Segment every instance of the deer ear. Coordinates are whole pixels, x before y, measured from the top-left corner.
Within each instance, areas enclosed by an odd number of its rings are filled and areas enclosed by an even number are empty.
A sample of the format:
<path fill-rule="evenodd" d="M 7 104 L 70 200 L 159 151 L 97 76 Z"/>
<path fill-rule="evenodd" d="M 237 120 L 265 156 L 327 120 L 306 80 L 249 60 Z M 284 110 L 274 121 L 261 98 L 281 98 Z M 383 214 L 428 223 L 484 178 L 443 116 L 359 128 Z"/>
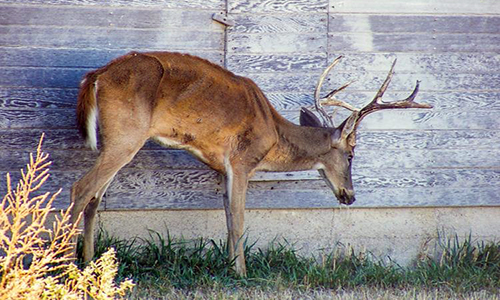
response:
<path fill-rule="evenodd" d="M 301 110 L 300 115 L 300 126 L 317 127 L 323 127 L 323 126 L 320 120 L 309 110 L 303 107 Z"/>

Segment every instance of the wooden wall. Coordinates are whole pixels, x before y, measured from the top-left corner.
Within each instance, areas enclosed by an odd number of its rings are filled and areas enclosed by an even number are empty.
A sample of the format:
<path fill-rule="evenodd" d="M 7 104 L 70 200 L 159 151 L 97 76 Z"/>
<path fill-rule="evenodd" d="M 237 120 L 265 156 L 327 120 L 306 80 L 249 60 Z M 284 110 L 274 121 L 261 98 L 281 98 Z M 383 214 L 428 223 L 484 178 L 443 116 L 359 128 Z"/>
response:
<path fill-rule="evenodd" d="M 290 120 L 297 122 L 300 107 L 310 105 L 315 84 L 323 69 L 339 54 L 345 57 L 328 79 L 325 91 L 353 79 L 355 83 L 339 96 L 359 107 L 369 101 L 385 77 L 393 60 L 398 57 L 395 76 L 384 100 L 404 98 L 412 90 L 416 80 L 422 80 L 418 101 L 435 105 L 433 110 L 395 111 L 377 112 L 364 120 L 360 131 L 353 172 L 357 197 L 356 207 L 395 207 L 500 205 L 500 5 L 494 0 L 476 2 L 463 0 L 359 1 L 311 0 L 306 1 L 234 0 L 159 1 L 137 0 L 48 0 L 0 0 L 0 184 L 5 191 L 5 173 L 19 174 L 42 131 L 46 133 L 44 148 L 53 161 L 51 178 L 44 190 L 64 189 L 56 204 L 62 208 L 69 204 L 69 188 L 93 163 L 97 154 L 85 148 L 74 127 L 74 113 L 78 84 L 83 74 L 130 50 L 173 50 L 199 55 L 255 80 L 259 84 L 275 107 Z M 222 207 L 220 179 L 217 174 L 182 151 L 164 149 L 149 142 L 133 161 L 120 172 L 108 191 L 101 209 L 209 209 Z M 338 206 L 337 201 L 315 171 L 286 173 L 258 173 L 250 183 L 247 208 L 325 208 Z M 227 27 L 212 20 L 212 14 L 226 11 L 236 25 Z"/>

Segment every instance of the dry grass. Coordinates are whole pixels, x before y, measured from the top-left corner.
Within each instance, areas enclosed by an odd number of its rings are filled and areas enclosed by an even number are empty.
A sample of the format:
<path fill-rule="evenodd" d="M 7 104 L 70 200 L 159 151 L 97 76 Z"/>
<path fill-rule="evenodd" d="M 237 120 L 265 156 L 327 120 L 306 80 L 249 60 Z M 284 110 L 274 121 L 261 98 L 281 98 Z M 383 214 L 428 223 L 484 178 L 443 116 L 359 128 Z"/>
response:
<path fill-rule="evenodd" d="M 133 285 L 131 281 L 124 281 L 120 286 L 116 286 L 114 280 L 118 269 L 116 263 L 114 250 L 109 250 L 99 259 L 91 264 L 81 271 L 72 263 L 71 250 L 74 245 L 73 241 L 79 232 L 76 226 L 70 223 L 70 209 L 63 211 L 56 215 L 51 227 L 47 227 L 48 218 L 52 210 L 52 204 L 60 192 L 38 194 L 39 189 L 49 177 L 49 166 L 48 155 L 41 151 L 42 136 L 35 156 L 30 155 L 30 162 L 22 173 L 22 177 L 15 189 L 12 189 L 10 175 L 7 175 L 7 192 L 0 205 L 0 299 L 31 299 L 48 298 L 83 299 L 89 297 L 96 299 L 112 299 L 116 296 L 123 296 Z"/>
<path fill-rule="evenodd" d="M 301 299 L 363 300 L 401 299 L 416 300 L 439 299 L 467 299 L 476 300 L 500 299 L 498 294 L 487 291 L 480 291 L 461 293 L 440 289 L 419 289 L 415 288 L 409 289 L 385 289 L 361 287 L 355 290 L 301 290 L 293 289 L 271 290 L 264 290 L 256 288 L 251 288 L 227 290 L 215 288 L 216 289 L 200 289 L 189 291 L 178 289 L 173 289 L 166 293 L 159 294 L 150 291 L 148 292 L 143 289 L 138 289 L 131 295 L 130 299 L 217 299 L 221 300 L 230 299 L 260 299 L 264 300 L 271 299 L 281 299 L 286 300 Z"/>

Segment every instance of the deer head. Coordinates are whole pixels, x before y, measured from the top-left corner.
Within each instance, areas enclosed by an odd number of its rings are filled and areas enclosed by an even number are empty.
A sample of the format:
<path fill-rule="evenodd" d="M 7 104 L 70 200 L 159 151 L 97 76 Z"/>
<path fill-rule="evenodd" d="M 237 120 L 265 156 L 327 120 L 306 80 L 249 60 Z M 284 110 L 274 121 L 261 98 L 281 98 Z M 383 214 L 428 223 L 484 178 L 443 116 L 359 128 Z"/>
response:
<path fill-rule="evenodd" d="M 353 187 L 351 173 L 352 160 L 354 156 L 354 149 L 356 145 L 356 131 L 362 119 L 369 114 L 376 111 L 387 109 L 426 108 L 433 108 L 428 104 L 422 104 L 414 102 L 419 89 L 419 81 L 417 81 L 415 88 L 409 97 L 403 100 L 388 103 L 381 100 L 392 78 L 396 61 L 394 61 L 390 70 L 385 80 L 371 102 L 359 109 L 335 98 L 334 95 L 349 86 L 352 82 L 346 84 L 328 93 L 325 97 L 321 98 L 320 95 L 322 84 L 329 73 L 342 57 L 341 56 L 336 59 L 328 66 L 320 77 L 314 93 L 315 103 L 315 108 L 323 120 L 322 123 L 308 108 L 301 108 L 300 123 L 303 126 L 318 127 L 326 127 L 331 129 L 331 150 L 321 158 L 317 167 L 321 175 L 325 180 L 327 184 L 333 191 L 340 203 L 350 205 L 355 201 L 355 197 Z M 333 117 L 324 109 L 323 105 L 330 106 L 337 106 L 350 110 L 352 113 L 338 127 L 334 126 Z"/>

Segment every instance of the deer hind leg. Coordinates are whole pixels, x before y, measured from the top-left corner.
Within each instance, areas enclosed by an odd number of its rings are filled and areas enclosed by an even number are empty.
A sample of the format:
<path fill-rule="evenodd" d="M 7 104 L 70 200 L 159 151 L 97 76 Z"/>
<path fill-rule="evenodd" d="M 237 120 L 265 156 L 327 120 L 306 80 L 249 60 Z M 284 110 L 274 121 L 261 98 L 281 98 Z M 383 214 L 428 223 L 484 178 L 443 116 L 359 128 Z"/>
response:
<path fill-rule="evenodd" d="M 85 240 L 83 250 L 83 257 L 85 261 L 89 261 L 93 258 L 94 254 L 94 240 L 95 218 L 98 208 L 105 193 L 108 188 L 114 177 L 114 175 L 96 195 L 96 196 L 92 198 L 87 206 L 84 211 L 84 230 L 83 235 Z"/>
<path fill-rule="evenodd" d="M 73 185 L 72 189 L 71 198 L 73 204 L 71 214 L 71 222 L 75 223 L 78 219 L 81 213 L 84 212 L 84 239 L 83 243 L 84 255 L 84 261 L 90 261 L 93 256 L 93 237 L 95 218 L 96 212 L 103 195 L 117 172 L 124 166 L 129 163 L 145 142 L 146 137 L 138 139 L 133 143 L 129 140 L 123 140 L 127 143 L 110 143 L 113 147 L 105 147 L 99 156 L 94 166 L 86 175 Z"/>
<path fill-rule="evenodd" d="M 224 205 L 226 217 L 226 221 L 228 230 L 228 237 L 229 259 L 235 263 L 234 268 L 237 274 L 243 277 L 246 276 L 246 266 L 245 262 L 243 237 L 244 231 L 244 215 L 246 194 L 248 183 L 248 172 L 233 168 L 229 162 L 226 162 L 226 190 L 224 194 Z"/>

